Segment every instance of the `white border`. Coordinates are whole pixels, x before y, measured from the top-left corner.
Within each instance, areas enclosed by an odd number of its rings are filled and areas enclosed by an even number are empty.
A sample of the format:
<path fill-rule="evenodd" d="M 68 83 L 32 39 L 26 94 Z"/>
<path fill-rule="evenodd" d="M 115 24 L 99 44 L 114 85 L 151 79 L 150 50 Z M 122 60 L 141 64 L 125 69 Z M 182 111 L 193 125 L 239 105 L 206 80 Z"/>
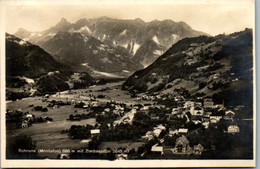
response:
<path fill-rule="evenodd" d="M 254 143 L 253 147 L 254 155 L 253 160 L 135 160 L 119 161 L 97 160 L 5 160 L 5 147 L 6 143 L 5 136 L 6 138 L 5 127 L 5 81 L 5 32 L 5 5 L 62 5 L 68 5 L 105 4 L 111 4 L 111 5 L 120 3 L 121 4 L 168 4 L 205 4 L 209 3 L 214 4 L 231 3 L 244 3 L 249 1 L 255 4 L 255 0 L 228 0 L 230 1 L 222 0 L 180 0 L 176 1 L 170 0 L 137 0 L 139 1 L 131 0 L 96 0 L 98 1 L 93 0 L 81 1 L 83 0 L 72 1 L 63 0 L 31 1 L 33 0 L 23 1 L 14 0 L 12 1 L 0 1 L 0 22 L 1 20 L 0 29 L 0 38 L 1 43 L 0 48 L 1 54 L 0 61 L 1 65 L 0 68 L 1 72 L 0 81 L 1 96 L 0 97 L 1 101 L 0 106 L 1 104 L 1 168 L 26 168 L 30 167 L 39 168 L 44 168 L 48 167 L 57 168 L 63 167 L 64 168 L 70 168 L 74 167 L 79 168 L 90 168 L 113 167 L 117 168 L 128 167 L 132 168 L 139 167 L 145 168 L 148 167 L 255 167 L 256 163 L 255 158 L 256 160 L 256 75 L 255 40 L 255 18 L 254 23 L 253 34 L 254 38 L 253 52 L 254 56 L 253 60 L 254 62 L 253 66 L 254 74 L 253 72 L 254 82 L 254 120 L 253 124 L 254 128 Z"/>

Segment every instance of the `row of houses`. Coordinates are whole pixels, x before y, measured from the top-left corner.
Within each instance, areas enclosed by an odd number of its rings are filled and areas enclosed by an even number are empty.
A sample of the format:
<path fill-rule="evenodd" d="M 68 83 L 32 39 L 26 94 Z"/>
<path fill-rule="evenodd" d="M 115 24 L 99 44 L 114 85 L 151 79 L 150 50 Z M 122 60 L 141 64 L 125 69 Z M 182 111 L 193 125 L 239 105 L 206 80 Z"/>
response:
<path fill-rule="evenodd" d="M 174 147 L 170 149 L 173 154 L 194 154 L 201 155 L 204 150 L 204 148 L 201 144 L 195 145 L 192 147 L 191 147 L 187 138 L 183 135 L 179 137 L 176 140 Z M 159 146 L 158 143 L 154 145 L 153 145 L 151 149 L 151 152 L 155 154 L 164 155 L 164 148 L 163 146 Z"/>
<path fill-rule="evenodd" d="M 199 101 L 186 101 L 183 105 L 182 107 L 176 107 L 172 109 L 172 115 L 177 115 L 177 117 L 182 118 L 186 117 L 188 120 L 193 122 L 196 124 L 201 123 L 206 129 L 209 125 L 210 124 L 214 124 L 218 123 L 221 119 L 229 121 L 234 121 L 235 116 L 235 112 L 231 110 L 227 110 L 224 106 L 224 104 L 216 105 L 213 102 L 211 98 L 205 98 L 203 104 Z M 239 127 L 234 127 L 234 125 L 231 125 L 231 127 L 227 126 L 227 128 L 226 132 L 231 133 L 235 133 L 239 132 Z M 188 115 L 189 113 L 191 117 L 188 119 L 187 113 Z M 238 130 L 233 130 L 230 128 L 235 128 Z"/>
<path fill-rule="evenodd" d="M 166 130 L 165 125 L 164 127 L 161 123 L 160 125 L 158 125 L 152 129 L 154 130 L 152 131 L 147 131 L 145 135 L 141 137 L 143 138 L 141 139 L 151 140 L 155 137 L 159 137 L 159 136 L 163 130 Z"/>

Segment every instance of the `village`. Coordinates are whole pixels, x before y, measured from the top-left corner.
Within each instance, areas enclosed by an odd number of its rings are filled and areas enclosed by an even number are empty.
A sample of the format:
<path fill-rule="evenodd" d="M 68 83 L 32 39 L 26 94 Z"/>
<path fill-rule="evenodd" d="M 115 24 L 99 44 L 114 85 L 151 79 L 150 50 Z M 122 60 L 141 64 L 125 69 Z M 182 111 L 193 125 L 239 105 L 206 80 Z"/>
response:
<path fill-rule="evenodd" d="M 226 108 L 224 104 L 215 104 L 211 97 L 192 97 L 186 98 L 180 95 L 153 93 L 145 93 L 139 94 L 135 97 L 131 97 L 131 94 L 127 94 L 129 98 L 125 100 L 116 100 L 117 97 L 108 96 L 111 91 L 117 93 L 118 90 L 101 88 L 97 90 L 100 93 L 93 93 L 95 87 L 88 90 L 78 90 L 59 92 L 53 95 L 46 95 L 38 99 L 47 106 L 29 105 L 31 111 L 15 110 L 7 110 L 6 115 L 6 123 L 15 123 L 16 130 L 23 130 L 39 123 L 55 123 L 55 118 L 47 116 L 40 116 L 37 114 L 62 110 L 62 107 L 68 107 L 72 110 L 70 114 L 66 114 L 66 123 L 73 124 L 68 128 L 63 128 L 60 132 L 62 136 L 74 140 L 78 140 L 78 145 L 75 152 L 71 153 L 56 154 L 60 158 L 89 158 L 128 159 L 157 158 L 161 159 L 180 158 L 211 158 L 213 153 L 217 153 L 219 148 L 223 147 L 219 139 L 226 139 L 227 145 L 230 139 L 234 139 L 241 134 L 241 118 L 235 113 L 247 108 L 242 105 Z M 88 119 L 95 119 L 95 123 L 91 124 L 81 124 L 80 122 Z M 122 93 L 116 94 L 113 96 L 123 95 Z M 128 142 L 125 144 L 119 144 L 124 141 Z M 93 153 L 93 150 L 100 152 L 101 153 Z"/>

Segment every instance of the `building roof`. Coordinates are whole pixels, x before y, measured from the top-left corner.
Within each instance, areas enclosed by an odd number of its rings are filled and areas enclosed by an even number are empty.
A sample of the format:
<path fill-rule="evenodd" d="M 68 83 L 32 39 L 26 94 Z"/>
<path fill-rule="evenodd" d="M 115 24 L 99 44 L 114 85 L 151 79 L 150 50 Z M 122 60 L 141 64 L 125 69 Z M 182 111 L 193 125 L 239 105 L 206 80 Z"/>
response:
<path fill-rule="evenodd" d="M 154 152 L 163 152 L 163 148 L 164 147 L 155 145 L 153 146 L 152 147 L 151 151 Z"/>
<path fill-rule="evenodd" d="M 92 140 L 90 139 L 85 139 L 80 142 L 81 143 L 88 143 Z"/>
<path fill-rule="evenodd" d="M 204 103 L 205 101 L 208 102 L 212 102 L 212 98 L 204 98 Z"/>
<path fill-rule="evenodd" d="M 194 149 L 196 149 L 201 151 L 205 148 L 199 143 L 198 145 L 194 145 Z"/>
<path fill-rule="evenodd" d="M 202 110 L 202 108 L 200 106 L 196 106 L 194 110 Z"/>
<path fill-rule="evenodd" d="M 228 128 L 239 128 L 239 126 L 235 125 L 229 125 Z"/>
<path fill-rule="evenodd" d="M 178 132 L 183 133 L 187 133 L 188 131 L 188 129 L 182 128 L 181 127 L 178 131 Z"/>
<path fill-rule="evenodd" d="M 189 142 L 187 138 L 183 135 L 182 136 L 176 139 L 176 144 L 180 142 L 184 143 L 185 144 L 189 144 Z"/>
<path fill-rule="evenodd" d="M 100 133 L 100 129 L 92 129 L 91 132 L 91 134 L 99 134 Z"/>
<path fill-rule="evenodd" d="M 235 114 L 233 111 L 229 110 L 225 112 L 225 115 L 229 114 L 232 113 L 230 114 Z"/>

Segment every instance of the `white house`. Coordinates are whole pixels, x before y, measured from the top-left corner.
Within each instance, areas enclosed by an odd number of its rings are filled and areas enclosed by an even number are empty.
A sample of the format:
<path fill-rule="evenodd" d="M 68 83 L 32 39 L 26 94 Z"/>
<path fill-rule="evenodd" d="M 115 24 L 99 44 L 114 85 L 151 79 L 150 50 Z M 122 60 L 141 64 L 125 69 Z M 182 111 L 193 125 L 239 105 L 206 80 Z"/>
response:
<path fill-rule="evenodd" d="M 188 129 L 184 128 L 179 128 L 178 130 L 178 134 L 187 134 L 188 133 Z"/>
<path fill-rule="evenodd" d="M 225 112 L 224 119 L 227 120 L 233 120 L 233 119 L 235 115 L 235 113 L 233 111 L 229 110 Z"/>
<path fill-rule="evenodd" d="M 91 135 L 101 134 L 100 133 L 100 129 L 94 129 L 90 130 Z"/>
<path fill-rule="evenodd" d="M 219 116 L 215 115 L 216 116 L 210 116 L 210 121 L 211 123 L 215 123 L 219 122 L 222 117 L 223 116 Z"/>
<path fill-rule="evenodd" d="M 228 125 L 227 132 L 229 133 L 233 133 L 231 134 L 238 133 L 240 132 L 240 128 L 236 125 L 230 125 L 229 127 Z"/>
<path fill-rule="evenodd" d="M 161 154 L 162 156 L 163 152 L 163 147 L 162 146 L 158 146 L 158 144 L 155 144 L 153 147 L 152 145 L 151 152 Z"/>
<path fill-rule="evenodd" d="M 191 112 L 190 110 L 191 115 L 196 116 L 203 116 L 204 112 L 204 109 L 200 106 L 196 106 L 193 108 L 191 108 Z"/>

